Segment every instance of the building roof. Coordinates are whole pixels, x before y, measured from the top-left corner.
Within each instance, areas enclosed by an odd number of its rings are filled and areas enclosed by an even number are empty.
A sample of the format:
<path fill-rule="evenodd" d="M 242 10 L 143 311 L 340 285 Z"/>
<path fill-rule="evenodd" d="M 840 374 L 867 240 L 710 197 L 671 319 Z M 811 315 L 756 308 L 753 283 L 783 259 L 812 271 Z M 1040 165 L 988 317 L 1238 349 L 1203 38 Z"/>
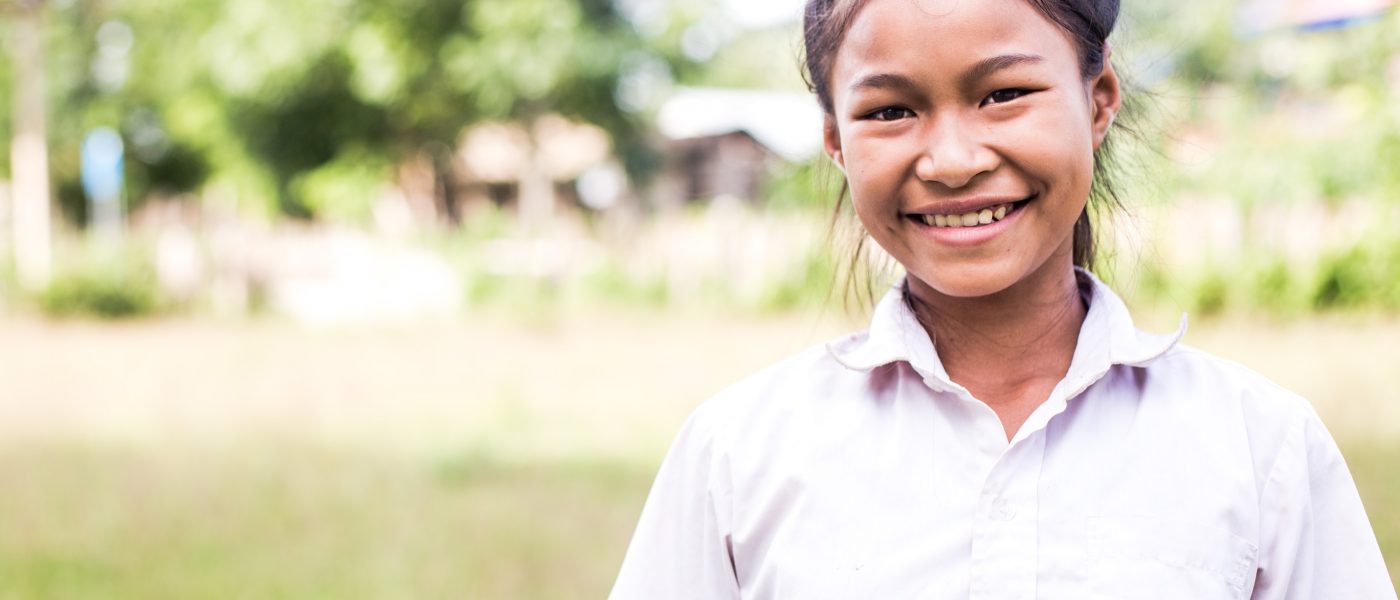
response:
<path fill-rule="evenodd" d="M 715 136 L 738 132 L 745 132 L 771 151 L 789 161 L 800 162 L 817 155 L 822 149 L 821 131 L 823 114 L 815 99 L 811 94 L 737 89 L 707 88 L 679 88 L 662 106 L 657 117 L 657 126 L 663 136 L 675 140 Z"/>

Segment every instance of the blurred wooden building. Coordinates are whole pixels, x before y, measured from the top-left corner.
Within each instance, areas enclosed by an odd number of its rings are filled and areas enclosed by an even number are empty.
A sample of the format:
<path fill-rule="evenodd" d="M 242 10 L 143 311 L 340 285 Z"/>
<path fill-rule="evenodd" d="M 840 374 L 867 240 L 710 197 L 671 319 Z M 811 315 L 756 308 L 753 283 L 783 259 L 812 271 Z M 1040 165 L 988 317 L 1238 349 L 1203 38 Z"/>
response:
<path fill-rule="evenodd" d="M 809 160 L 821 151 L 822 114 L 814 99 L 809 94 L 709 88 L 681 88 L 662 105 L 657 117 L 657 127 L 665 154 L 664 167 L 647 194 L 652 203 L 662 209 L 723 197 L 731 197 L 752 203 L 761 203 L 763 189 L 775 168 L 784 163 L 799 163 Z"/>
<path fill-rule="evenodd" d="M 758 203 L 775 166 L 809 160 L 821 152 L 821 112 L 810 94 L 721 89 L 681 88 L 662 104 L 656 116 L 657 147 L 662 167 L 645 190 L 635 190 L 611 153 L 611 140 L 603 129 L 549 114 L 528 125 L 517 123 L 486 123 L 467 129 L 452 157 L 451 181 L 439 183 L 431 194 L 450 203 L 445 212 L 454 217 L 474 204 L 490 204 L 518 212 L 523 221 L 539 222 L 571 210 L 605 210 L 630 200 L 639 200 L 647 209 L 666 210 L 725 196 Z"/>

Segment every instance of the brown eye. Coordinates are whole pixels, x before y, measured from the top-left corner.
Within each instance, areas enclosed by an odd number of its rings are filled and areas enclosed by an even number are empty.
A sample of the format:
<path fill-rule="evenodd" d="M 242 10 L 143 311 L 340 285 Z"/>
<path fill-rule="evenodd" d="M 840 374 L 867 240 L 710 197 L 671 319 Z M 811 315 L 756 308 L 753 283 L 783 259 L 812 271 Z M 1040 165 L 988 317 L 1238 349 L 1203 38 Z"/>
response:
<path fill-rule="evenodd" d="M 894 121 L 912 116 L 912 112 L 905 108 L 891 107 L 886 107 L 868 114 L 867 118 L 878 121 Z"/>
<path fill-rule="evenodd" d="M 1003 89 L 992 92 L 983 102 L 983 105 L 992 104 L 998 104 L 1012 101 L 1025 95 L 1030 92 L 1028 90 L 1016 88 L 1011 88 L 1007 89 Z"/>

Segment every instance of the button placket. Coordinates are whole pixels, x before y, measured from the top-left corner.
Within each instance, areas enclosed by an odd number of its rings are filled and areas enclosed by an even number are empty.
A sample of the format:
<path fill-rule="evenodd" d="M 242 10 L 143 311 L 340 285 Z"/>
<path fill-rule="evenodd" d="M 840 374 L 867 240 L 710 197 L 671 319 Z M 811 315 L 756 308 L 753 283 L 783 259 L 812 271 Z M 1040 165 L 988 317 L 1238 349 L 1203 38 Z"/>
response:
<path fill-rule="evenodd" d="M 971 580 L 971 597 L 976 598 L 1034 598 L 1037 582 L 1037 524 L 1035 516 L 1035 498 L 1041 460 L 1043 456 L 1043 444 L 1036 440 L 1011 445 L 987 475 L 981 492 L 973 530 L 973 554 Z"/>

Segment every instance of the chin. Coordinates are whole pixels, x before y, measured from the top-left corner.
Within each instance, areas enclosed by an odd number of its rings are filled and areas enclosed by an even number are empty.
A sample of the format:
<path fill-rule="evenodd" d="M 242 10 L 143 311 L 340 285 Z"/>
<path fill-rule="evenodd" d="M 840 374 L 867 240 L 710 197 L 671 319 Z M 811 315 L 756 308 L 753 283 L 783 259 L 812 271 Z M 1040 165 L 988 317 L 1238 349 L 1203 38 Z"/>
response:
<path fill-rule="evenodd" d="M 915 278 L 926 287 L 941 295 L 957 298 L 973 298 L 991 296 L 1005 291 L 1023 278 L 1007 265 L 993 265 L 970 263 L 933 265 L 909 270 L 910 277 Z"/>

